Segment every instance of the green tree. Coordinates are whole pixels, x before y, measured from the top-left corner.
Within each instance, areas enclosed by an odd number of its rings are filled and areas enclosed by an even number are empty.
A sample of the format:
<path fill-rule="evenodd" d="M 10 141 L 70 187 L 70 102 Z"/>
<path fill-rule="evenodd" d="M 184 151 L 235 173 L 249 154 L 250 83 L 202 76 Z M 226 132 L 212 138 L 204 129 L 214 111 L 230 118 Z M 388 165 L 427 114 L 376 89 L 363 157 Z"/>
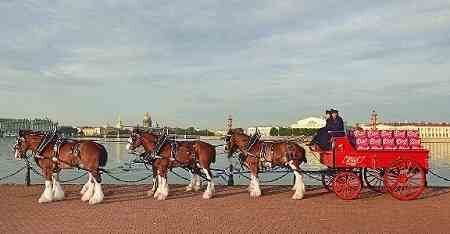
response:
<path fill-rule="evenodd" d="M 291 134 L 291 130 L 290 128 L 280 127 L 279 130 L 279 136 L 290 136 Z"/>
<path fill-rule="evenodd" d="M 270 136 L 278 136 L 279 132 L 277 128 L 273 127 L 270 129 Z"/>

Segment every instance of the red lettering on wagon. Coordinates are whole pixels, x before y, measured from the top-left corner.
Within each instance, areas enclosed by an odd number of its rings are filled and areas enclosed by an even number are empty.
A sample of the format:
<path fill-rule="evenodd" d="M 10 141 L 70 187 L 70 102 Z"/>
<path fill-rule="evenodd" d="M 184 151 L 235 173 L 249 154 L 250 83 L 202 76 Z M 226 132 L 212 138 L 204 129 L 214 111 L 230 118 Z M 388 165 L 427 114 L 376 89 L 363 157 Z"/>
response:
<path fill-rule="evenodd" d="M 365 158 L 365 156 L 357 156 L 345 155 L 344 160 L 343 158 L 343 162 L 345 165 L 352 166 L 356 166 L 362 162 Z"/>

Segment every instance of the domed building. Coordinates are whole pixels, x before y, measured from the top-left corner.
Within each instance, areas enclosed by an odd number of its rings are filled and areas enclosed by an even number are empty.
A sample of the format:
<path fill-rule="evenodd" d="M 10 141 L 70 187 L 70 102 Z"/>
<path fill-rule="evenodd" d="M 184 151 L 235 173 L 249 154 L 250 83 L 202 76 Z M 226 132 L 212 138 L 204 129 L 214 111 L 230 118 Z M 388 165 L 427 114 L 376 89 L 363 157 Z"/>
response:
<path fill-rule="evenodd" d="M 151 128 L 152 126 L 152 121 L 151 117 L 148 112 L 145 112 L 143 122 L 143 127 L 146 128 Z"/>
<path fill-rule="evenodd" d="M 291 125 L 291 128 L 306 129 L 318 129 L 323 127 L 327 124 L 326 123 L 325 119 L 321 118 L 311 117 L 303 119 L 302 119 Z"/>

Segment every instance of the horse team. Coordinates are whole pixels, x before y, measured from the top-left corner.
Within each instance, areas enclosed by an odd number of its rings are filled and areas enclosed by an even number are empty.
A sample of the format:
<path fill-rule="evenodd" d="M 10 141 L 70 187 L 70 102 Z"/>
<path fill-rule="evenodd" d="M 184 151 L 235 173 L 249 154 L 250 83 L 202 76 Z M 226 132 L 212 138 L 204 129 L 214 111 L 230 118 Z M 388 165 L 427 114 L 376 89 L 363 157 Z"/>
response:
<path fill-rule="evenodd" d="M 64 192 L 60 184 L 58 175 L 61 170 L 69 168 L 78 168 L 88 172 L 89 178 L 80 191 L 82 201 L 89 201 L 89 204 L 96 204 L 102 202 L 104 197 L 101 185 L 101 174 L 107 162 L 107 152 L 104 146 L 94 141 L 86 140 L 75 140 L 59 138 L 56 134 L 50 135 L 45 133 L 33 131 L 20 131 L 13 148 L 15 154 L 15 158 L 19 160 L 27 157 L 27 152 L 31 151 L 34 159 L 40 168 L 45 179 L 45 188 L 38 201 L 40 203 L 50 202 L 64 199 Z M 146 163 L 151 165 L 153 173 L 153 185 L 148 194 L 158 200 L 165 200 L 170 192 L 167 180 L 167 175 L 170 168 L 181 167 L 191 170 L 192 175 L 191 182 L 186 186 L 186 191 L 199 191 L 201 187 L 201 177 L 205 178 L 207 185 L 202 197 L 208 199 L 214 197 L 215 189 L 210 165 L 216 161 L 216 153 L 215 146 L 200 140 L 190 141 L 177 141 L 169 138 L 164 134 L 157 134 L 135 128 L 129 137 L 126 148 L 131 152 L 135 152 L 139 148 L 143 148 L 145 152 L 141 155 Z M 251 197 L 260 197 L 261 191 L 258 176 L 258 172 L 262 165 L 269 168 L 277 166 L 291 169 L 295 176 L 293 199 L 302 199 L 305 191 L 305 186 L 303 182 L 303 176 L 300 170 L 300 164 L 306 161 L 305 150 L 295 142 L 285 141 L 275 142 L 265 141 L 246 135 L 242 129 L 231 129 L 225 137 L 225 148 L 228 152 L 228 157 L 232 156 L 235 152 L 239 152 L 239 158 L 242 164 L 250 170 L 251 176 L 248 190 Z"/>

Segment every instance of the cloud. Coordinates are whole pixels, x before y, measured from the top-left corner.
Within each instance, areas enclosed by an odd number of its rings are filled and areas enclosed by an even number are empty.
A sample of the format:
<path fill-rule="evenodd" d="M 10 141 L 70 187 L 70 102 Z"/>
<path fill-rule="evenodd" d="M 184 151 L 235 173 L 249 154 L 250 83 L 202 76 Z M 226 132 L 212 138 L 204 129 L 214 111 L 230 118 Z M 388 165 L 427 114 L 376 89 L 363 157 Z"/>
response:
<path fill-rule="evenodd" d="M 0 93 L 8 100 L 14 100 L 22 105 L 10 105 L 11 101 L 0 101 L 1 106 L 7 106 L 0 115 L 22 116 L 45 113 L 63 122 L 74 124 L 97 124 L 114 121 L 119 114 L 130 123 L 140 121 L 143 112 L 148 111 L 165 123 L 184 126 L 194 124 L 207 127 L 222 127 L 228 114 L 235 114 L 237 123 L 243 126 L 274 123 L 287 125 L 299 118 L 322 113 L 324 108 L 339 107 L 347 119 L 353 121 L 365 120 L 373 107 L 389 119 L 448 120 L 450 112 L 439 105 L 448 105 L 449 100 L 450 4 L 446 1 L 348 1 L 344 3 L 333 1 L 171 1 L 85 1 L 1 1 L 0 69 Z M 416 111 L 418 104 L 435 103 L 426 106 L 422 112 Z M 407 100 L 415 101 L 416 105 L 408 105 Z"/>

